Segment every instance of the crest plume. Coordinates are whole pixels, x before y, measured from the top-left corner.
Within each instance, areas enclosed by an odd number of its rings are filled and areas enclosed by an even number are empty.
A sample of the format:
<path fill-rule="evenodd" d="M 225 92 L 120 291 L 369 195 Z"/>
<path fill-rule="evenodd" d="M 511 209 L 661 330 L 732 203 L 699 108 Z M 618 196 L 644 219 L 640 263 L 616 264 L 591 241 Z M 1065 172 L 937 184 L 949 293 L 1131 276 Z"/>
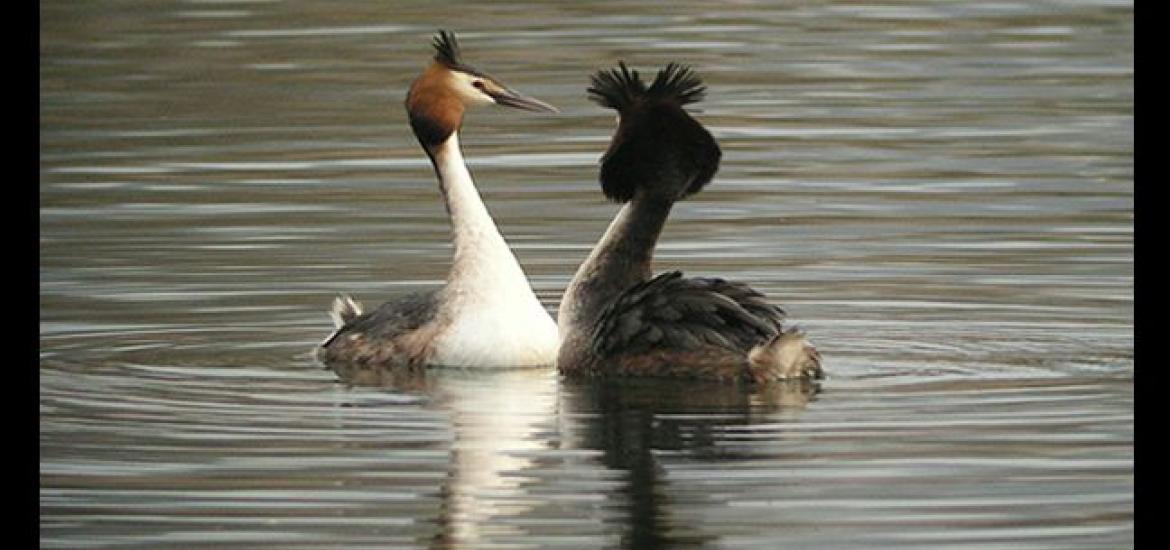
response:
<path fill-rule="evenodd" d="M 721 150 L 709 132 L 683 109 L 684 105 L 700 101 L 706 90 L 701 79 L 687 66 L 671 62 L 658 72 L 648 87 L 637 72 L 620 62 L 617 68 L 597 72 L 592 78 L 588 92 L 590 99 L 605 107 L 617 110 L 620 116 L 618 127 L 602 160 L 599 177 L 603 193 L 614 202 L 628 202 L 639 192 L 673 201 L 680 200 L 701 190 L 712 178 L 718 168 Z"/>
<path fill-rule="evenodd" d="M 615 109 L 622 112 L 639 103 L 656 100 L 670 102 L 680 106 L 701 101 L 705 94 L 706 89 L 700 77 L 688 66 L 671 63 L 657 73 L 652 83 L 647 87 L 636 70 L 630 70 L 623 62 L 619 62 L 619 68 L 599 71 L 591 77 L 591 86 L 587 89 L 590 99 L 605 107 Z"/>
<path fill-rule="evenodd" d="M 446 30 L 439 30 L 438 34 L 434 37 L 433 44 L 436 51 L 435 60 L 449 67 L 453 68 L 458 67 L 463 65 L 460 48 L 454 33 Z"/>

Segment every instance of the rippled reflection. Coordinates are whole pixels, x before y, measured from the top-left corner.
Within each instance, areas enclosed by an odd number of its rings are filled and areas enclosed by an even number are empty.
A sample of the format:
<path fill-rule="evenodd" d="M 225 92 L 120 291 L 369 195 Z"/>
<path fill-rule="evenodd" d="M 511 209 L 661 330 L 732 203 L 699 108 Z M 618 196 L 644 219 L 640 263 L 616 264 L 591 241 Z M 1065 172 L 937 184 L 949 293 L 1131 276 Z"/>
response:
<path fill-rule="evenodd" d="M 440 505 L 436 522 L 440 531 L 429 541 L 436 547 L 477 548 L 496 540 L 515 540 L 526 532 L 511 521 L 529 512 L 540 503 L 526 494 L 525 488 L 530 482 L 524 472 L 534 466 L 532 453 L 553 448 L 556 434 L 550 430 L 557 408 L 557 377 L 552 369 L 509 369 L 482 371 L 448 368 L 416 369 L 390 369 L 338 366 L 338 376 L 348 384 L 379 387 L 426 397 L 429 406 L 447 416 L 453 437 L 447 475 L 439 489 Z"/>
<path fill-rule="evenodd" d="M 718 534 L 704 532 L 702 525 L 681 521 L 674 512 L 669 486 L 676 482 L 667 473 L 659 459 L 663 454 L 716 464 L 718 468 L 734 468 L 737 461 L 749 458 L 720 449 L 720 436 L 725 430 L 749 427 L 755 423 L 774 422 L 796 416 L 816 394 L 817 384 L 809 381 L 782 382 L 755 387 L 668 380 L 565 381 L 559 394 L 560 412 L 565 418 L 563 448 L 600 450 L 599 461 L 604 467 L 621 473 L 621 483 L 607 492 L 605 506 L 616 513 L 609 520 L 624 548 L 648 548 L 679 545 L 701 545 L 719 540 Z"/>
<path fill-rule="evenodd" d="M 582 486 L 577 496 L 605 520 L 599 538 L 631 549 L 718 541 L 719 535 L 678 520 L 673 509 L 671 480 L 659 458 L 665 454 L 729 469 L 754 456 L 723 447 L 726 433 L 742 433 L 758 423 L 773 431 L 794 420 L 819 391 L 817 382 L 795 381 L 753 386 L 670 380 L 560 380 L 551 369 L 519 369 L 482 372 L 468 369 L 391 369 L 335 366 L 341 381 L 359 388 L 380 388 L 426 398 L 427 407 L 447 417 L 452 436 L 447 474 L 438 490 L 437 533 L 426 542 L 434 547 L 472 548 L 495 544 L 523 544 L 541 530 L 528 524 L 537 508 L 548 505 L 541 491 L 541 480 L 554 475 L 566 465 L 552 457 L 584 452 L 588 460 L 573 464 L 573 469 L 589 468 L 614 481 L 602 488 Z"/>
<path fill-rule="evenodd" d="M 1120 548 L 1133 546 L 1134 212 L 1133 5 L 1111 0 L 959 2 L 672 2 L 668 5 L 603 2 L 332 2 L 47 0 L 40 3 L 39 63 L 40 119 L 40 531 L 45 548 L 601 547 L 646 546 L 894 548 Z M 722 169 L 704 192 L 676 206 L 656 254 L 656 268 L 742 280 L 774 297 L 813 338 L 829 363 L 829 378 L 813 391 L 564 383 L 548 373 L 352 374 L 348 385 L 314 363 L 307 352 L 332 329 L 326 312 L 335 292 L 346 291 L 368 304 L 441 284 L 451 260 L 449 229 L 432 172 L 404 117 L 402 99 L 439 26 L 459 31 L 468 57 L 563 111 L 557 116 L 523 118 L 488 109 L 465 126 L 464 149 L 486 202 L 550 312 L 569 278 L 617 210 L 596 189 L 597 161 L 612 134 L 613 118 L 584 97 L 589 74 L 621 59 L 644 71 L 673 60 L 692 64 L 710 86 L 699 117 L 724 147 Z"/>

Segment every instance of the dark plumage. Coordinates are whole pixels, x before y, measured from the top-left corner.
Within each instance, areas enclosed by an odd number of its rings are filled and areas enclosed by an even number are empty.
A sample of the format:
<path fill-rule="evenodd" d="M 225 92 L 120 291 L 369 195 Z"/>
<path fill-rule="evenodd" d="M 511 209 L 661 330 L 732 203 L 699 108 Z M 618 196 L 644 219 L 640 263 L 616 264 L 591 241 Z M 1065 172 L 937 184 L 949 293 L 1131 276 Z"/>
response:
<path fill-rule="evenodd" d="M 657 346 L 685 349 L 707 346 L 736 350 L 749 348 L 773 336 L 780 331 L 784 313 L 780 308 L 767 303 L 763 295 L 742 283 L 729 282 L 719 278 L 684 278 L 680 271 L 670 271 L 627 289 L 603 310 L 592 335 L 594 350 L 603 360 L 622 355 L 642 352 Z"/>
<path fill-rule="evenodd" d="M 767 302 L 763 294 L 742 283 L 704 277 L 686 278 L 678 271 L 669 271 L 626 289 L 603 308 L 588 338 L 593 363 L 590 369 L 593 375 L 673 377 L 730 380 L 765 380 L 806 376 L 819 377 L 819 355 L 809 346 L 807 351 L 815 360 L 802 364 L 797 374 L 771 364 L 775 361 L 755 361 L 752 356 L 768 360 L 771 347 L 780 347 L 790 342 L 803 347 L 803 335 L 798 331 L 783 329 L 785 311 Z"/>
<path fill-rule="evenodd" d="M 350 332 L 360 332 L 374 338 L 387 338 L 403 331 L 416 329 L 435 318 L 440 300 L 438 288 L 399 296 L 384 303 L 373 311 L 355 316 L 339 329 L 334 337 L 342 336 Z"/>
<path fill-rule="evenodd" d="M 617 69 L 599 71 L 592 78 L 592 85 L 588 90 L 591 99 L 603 106 L 617 110 L 620 116 L 620 123 L 609 148 L 603 157 L 599 178 L 604 194 L 615 202 L 628 202 L 639 192 L 658 195 L 671 200 L 678 200 L 700 191 L 717 171 L 722 152 L 709 132 L 680 107 L 702 100 L 706 89 L 699 77 L 688 67 L 672 63 L 658 73 L 649 88 L 643 83 L 637 71 L 631 71 L 622 62 Z"/>
<path fill-rule="evenodd" d="M 617 110 L 621 113 L 646 101 L 665 101 L 680 106 L 701 101 L 705 96 L 706 88 L 699 77 L 687 66 L 671 63 L 658 72 L 651 86 L 647 88 L 641 79 L 638 71 L 629 69 L 623 62 L 619 62 L 619 68 L 599 71 L 591 77 L 591 86 L 587 89 L 590 99 L 605 107 Z"/>
<path fill-rule="evenodd" d="M 452 70 L 464 72 L 475 75 L 482 75 L 482 73 L 463 61 L 462 54 L 458 41 L 454 33 L 446 30 L 439 30 L 437 35 L 433 38 L 433 45 L 436 51 L 434 59 L 448 68 Z"/>
<path fill-rule="evenodd" d="M 390 366 L 421 366 L 422 362 L 414 365 L 413 360 L 425 357 L 424 348 L 430 344 L 428 340 L 415 337 L 419 330 L 436 321 L 442 300 L 440 288 L 399 296 L 386 302 L 374 310 L 363 314 L 358 310 L 352 312 L 348 318 L 342 317 L 344 323 L 319 347 L 318 358 L 327 364 L 345 363 Z"/>
<path fill-rule="evenodd" d="M 619 112 L 619 125 L 602 162 L 599 179 L 604 193 L 611 200 L 626 203 L 566 289 L 558 319 L 562 339 L 557 366 L 565 373 L 604 377 L 661 377 L 760 382 L 780 379 L 821 377 L 820 355 L 799 330 L 783 328 L 786 313 L 748 285 L 717 278 L 686 278 L 677 270 L 650 277 L 653 251 L 673 203 L 701 190 L 717 171 L 722 153 L 711 134 L 682 108 L 702 99 L 706 90 L 700 78 L 687 67 L 672 63 L 659 72 L 649 87 L 623 63 L 617 68 L 596 73 L 588 92 L 593 101 Z"/>

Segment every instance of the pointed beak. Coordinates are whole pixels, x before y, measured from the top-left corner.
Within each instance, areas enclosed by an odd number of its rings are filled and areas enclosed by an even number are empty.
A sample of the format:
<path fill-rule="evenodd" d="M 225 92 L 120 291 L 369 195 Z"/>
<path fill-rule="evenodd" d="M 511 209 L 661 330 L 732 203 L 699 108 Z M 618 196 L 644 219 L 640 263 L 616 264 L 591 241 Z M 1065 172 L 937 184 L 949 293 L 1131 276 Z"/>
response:
<path fill-rule="evenodd" d="M 510 107 L 530 111 L 539 112 L 560 113 L 557 108 L 549 104 L 507 88 L 497 91 L 488 93 L 497 104 Z"/>

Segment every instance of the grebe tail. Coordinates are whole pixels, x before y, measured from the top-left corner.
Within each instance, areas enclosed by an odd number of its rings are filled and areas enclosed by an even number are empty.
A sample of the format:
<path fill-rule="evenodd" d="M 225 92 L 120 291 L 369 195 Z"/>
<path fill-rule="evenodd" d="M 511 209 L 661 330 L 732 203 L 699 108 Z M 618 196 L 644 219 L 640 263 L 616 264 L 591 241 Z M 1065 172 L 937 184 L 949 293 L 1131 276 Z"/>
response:
<path fill-rule="evenodd" d="M 455 251 L 447 282 L 442 288 L 400 296 L 367 313 L 348 294 L 335 298 L 330 314 L 337 329 L 317 348 L 316 357 L 328 366 L 374 366 L 383 367 L 440 365 L 474 367 L 543 366 L 554 364 L 558 341 L 556 324 L 535 295 L 520 264 L 501 235 L 480 196 L 462 155 L 459 137 L 465 111 L 481 105 L 500 105 L 535 112 L 558 112 L 553 106 L 510 89 L 497 79 L 465 63 L 454 34 L 441 30 L 434 40 L 434 60 L 412 84 L 405 101 L 412 131 L 432 162 L 450 220 Z"/>
<path fill-rule="evenodd" d="M 617 69 L 597 72 L 588 91 L 592 100 L 619 113 L 619 125 L 603 158 L 599 178 L 604 195 L 623 206 L 567 288 L 557 317 L 562 340 L 557 362 L 561 372 L 594 376 L 651 376 L 764 382 L 781 379 L 822 377 L 821 356 L 799 329 L 783 327 L 785 312 L 748 285 L 717 278 L 686 278 L 676 270 L 652 277 L 651 265 L 654 248 L 673 204 L 699 191 L 715 176 L 722 152 L 711 134 L 682 108 L 703 98 L 705 86 L 690 68 L 669 63 L 648 86 L 622 62 Z"/>

